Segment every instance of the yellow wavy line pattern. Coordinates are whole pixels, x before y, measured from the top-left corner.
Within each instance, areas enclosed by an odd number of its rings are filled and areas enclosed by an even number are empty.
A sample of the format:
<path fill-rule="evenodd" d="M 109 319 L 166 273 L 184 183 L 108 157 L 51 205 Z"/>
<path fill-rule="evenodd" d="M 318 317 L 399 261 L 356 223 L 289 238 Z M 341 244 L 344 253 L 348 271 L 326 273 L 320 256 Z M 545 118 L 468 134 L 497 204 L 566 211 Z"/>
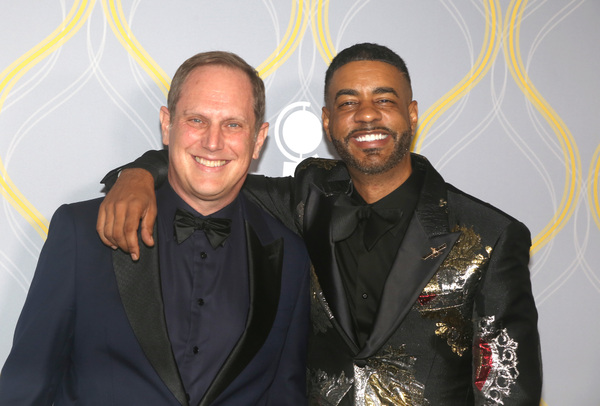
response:
<path fill-rule="evenodd" d="M 524 66 L 521 58 L 519 38 L 522 16 L 527 4 L 527 0 L 512 0 L 506 15 L 505 29 L 508 34 L 505 38 L 504 50 L 510 71 L 515 81 L 525 95 L 535 108 L 539 111 L 555 133 L 562 149 L 565 163 L 565 183 L 563 195 L 557 211 L 547 225 L 533 240 L 531 251 L 533 255 L 553 238 L 565 225 L 573 214 L 579 196 L 580 186 L 581 162 L 578 150 L 573 137 L 566 125 L 558 115 L 539 93 L 525 72 Z"/>
<path fill-rule="evenodd" d="M 89 16 L 95 4 L 95 0 L 87 1 L 75 2 L 66 17 L 57 28 L 46 38 L 6 68 L 0 75 L 0 113 L 9 93 L 23 75 L 64 44 L 80 29 Z M 48 232 L 49 221 L 24 197 L 10 178 L 1 160 L 0 161 L 0 192 L 4 197 L 32 226 L 44 240 Z"/>
<path fill-rule="evenodd" d="M 589 172 L 588 181 L 588 195 L 590 210 L 595 222 L 600 230 L 600 201 L 599 194 L 600 172 L 600 145 L 596 150 L 593 157 Z"/>
<path fill-rule="evenodd" d="M 256 68 L 259 74 L 263 79 L 270 75 L 280 66 L 293 54 L 300 43 L 306 31 L 310 13 L 306 12 L 305 7 L 305 0 L 292 0 L 292 9 L 288 26 L 283 38 L 276 48 L 269 57 Z"/>
<path fill-rule="evenodd" d="M 116 37 L 128 52 L 148 74 L 157 85 L 162 92 L 167 97 L 170 86 L 171 79 L 144 49 L 133 34 L 124 15 L 121 0 L 102 0 L 102 6 L 107 20 Z"/>
<path fill-rule="evenodd" d="M 311 6 L 311 10 L 316 10 L 316 22 L 314 17 L 314 13 L 311 13 L 311 28 L 317 48 L 321 56 L 327 65 L 329 65 L 336 54 L 335 48 L 332 41 L 329 26 L 329 0 L 312 0 Z"/>
<path fill-rule="evenodd" d="M 485 34 L 481 51 L 474 65 L 461 81 L 428 109 L 425 112 L 421 118 L 414 138 L 412 142 L 412 148 L 416 153 L 420 152 L 425 138 L 432 126 L 442 114 L 463 97 L 486 75 L 494 62 L 499 50 L 498 29 L 501 16 L 500 6 L 497 0 L 490 0 L 484 2 L 486 23 L 485 28 Z"/>

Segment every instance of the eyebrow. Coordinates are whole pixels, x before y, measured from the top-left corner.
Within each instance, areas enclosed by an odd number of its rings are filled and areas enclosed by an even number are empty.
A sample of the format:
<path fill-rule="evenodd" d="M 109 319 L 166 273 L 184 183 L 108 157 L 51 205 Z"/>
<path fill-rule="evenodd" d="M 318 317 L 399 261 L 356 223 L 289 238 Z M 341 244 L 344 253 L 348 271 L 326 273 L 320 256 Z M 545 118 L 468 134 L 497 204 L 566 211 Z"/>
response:
<path fill-rule="evenodd" d="M 338 99 L 340 97 L 345 95 L 354 96 L 358 95 L 358 93 L 356 90 L 350 89 L 341 89 L 335 94 L 334 101 Z"/>
<path fill-rule="evenodd" d="M 377 87 L 373 92 L 373 94 L 383 94 L 390 93 L 396 96 L 396 97 L 400 97 L 399 96 L 395 89 L 391 87 Z"/>
<path fill-rule="evenodd" d="M 397 97 L 399 97 L 398 93 L 397 92 L 394 88 L 390 87 L 378 87 L 373 90 L 372 94 L 378 95 L 383 94 L 391 93 Z M 353 89 L 340 89 L 335 95 L 334 101 L 338 99 L 340 97 L 346 95 L 352 96 L 356 96 L 358 95 L 358 91 Z"/>

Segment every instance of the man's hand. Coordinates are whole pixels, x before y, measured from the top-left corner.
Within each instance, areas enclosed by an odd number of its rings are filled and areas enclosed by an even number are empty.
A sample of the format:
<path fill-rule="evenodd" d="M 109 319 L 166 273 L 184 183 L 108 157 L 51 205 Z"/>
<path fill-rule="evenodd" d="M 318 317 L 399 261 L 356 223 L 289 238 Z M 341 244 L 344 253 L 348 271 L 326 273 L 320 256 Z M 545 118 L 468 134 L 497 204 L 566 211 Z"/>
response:
<path fill-rule="evenodd" d="M 144 243 L 149 246 L 154 246 L 152 232 L 157 212 L 156 199 L 154 189 L 154 181 L 149 172 L 143 169 L 124 169 L 117 181 L 105 198 L 100 207 L 97 222 L 97 231 L 103 243 L 115 249 L 120 248 L 130 253 L 133 260 L 138 260 L 140 252 L 137 231 L 141 219 L 141 236 Z"/>

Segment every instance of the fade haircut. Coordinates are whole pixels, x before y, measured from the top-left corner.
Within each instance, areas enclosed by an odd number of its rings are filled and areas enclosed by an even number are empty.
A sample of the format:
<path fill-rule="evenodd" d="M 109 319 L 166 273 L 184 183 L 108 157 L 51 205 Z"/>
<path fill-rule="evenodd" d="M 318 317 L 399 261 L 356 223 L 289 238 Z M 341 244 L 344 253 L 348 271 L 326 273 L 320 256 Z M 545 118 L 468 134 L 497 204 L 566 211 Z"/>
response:
<path fill-rule="evenodd" d="M 410 88 L 411 82 L 409 73 L 405 63 L 401 57 L 387 47 L 378 44 L 370 43 L 360 43 L 349 47 L 343 50 L 334 57 L 326 72 L 324 93 L 325 101 L 327 101 L 327 96 L 331 79 L 336 70 L 348 63 L 358 61 L 377 61 L 387 63 L 397 68 L 400 72 L 404 74 Z"/>
<path fill-rule="evenodd" d="M 251 84 L 254 102 L 253 108 L 255 117 L 255 133 L 259 133 L 258 132 L 265 119 L 265 89 L 263 80 L 259 76 L 257 71 L 244 60 L 234 53 L 222 51 L 211 51 L 197 54 L 186 60 L 177 70 L 171 82 L 171 86 L 168 95 L 167 102 L 171 120 L 175 115 L 175 111 L 177 103 L 180 97 L 183 84 L 192 71 L 203 66 L 222 66 L 227 68 L 239 70 L 246 74 Z"/>

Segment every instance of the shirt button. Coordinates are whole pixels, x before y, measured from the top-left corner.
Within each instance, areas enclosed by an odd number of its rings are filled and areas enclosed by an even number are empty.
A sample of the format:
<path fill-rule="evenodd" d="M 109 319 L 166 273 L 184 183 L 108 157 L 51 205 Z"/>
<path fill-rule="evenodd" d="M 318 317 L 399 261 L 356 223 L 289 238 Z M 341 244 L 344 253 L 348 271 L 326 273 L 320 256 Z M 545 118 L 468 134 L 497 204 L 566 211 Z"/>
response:
<path fill-rule="evenodd" d="M 201 259 L 206 259 L 207 257 L 207 256 L 206 252 L 201 252 L 200 255 Z"/>
<path fill-rule="evenodd" d="M 199 347 L 198 346 L 194 346 L 193 348 L 193 352 L 194 354 L 198 354 L 199 350 Z"/>
<path fill-rule="evenodd" d="M 368 294 L 367 293 L 363 293 L 362 296 L 363 299 L 367 299 L 368 298 Z"/>
<path fill-rule="evenodd" d="M 203 299 L 201 298 L 200 297 L 197 301 L 197 303 L 199 306 L 203 306 L 205 303 Z"/>

